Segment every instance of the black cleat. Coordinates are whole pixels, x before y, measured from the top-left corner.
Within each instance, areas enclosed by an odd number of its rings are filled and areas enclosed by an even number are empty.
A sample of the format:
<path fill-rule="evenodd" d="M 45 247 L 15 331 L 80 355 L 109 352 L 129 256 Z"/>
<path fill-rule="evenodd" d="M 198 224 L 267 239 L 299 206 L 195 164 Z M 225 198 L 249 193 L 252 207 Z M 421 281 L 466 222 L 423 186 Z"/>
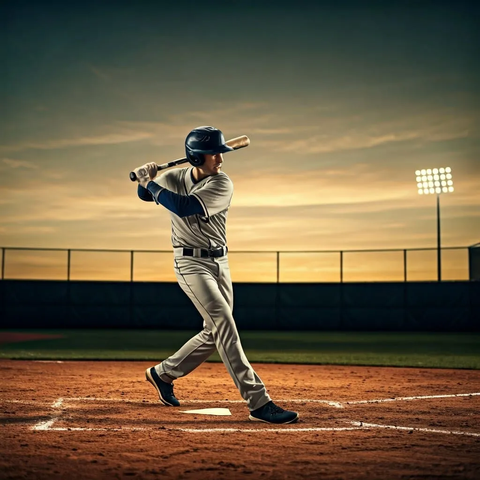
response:
<path fill-rule="evenodd" d="M 160 378 L 153 367 L 147 369 L 145 373 L 146 376 L 146 380 L 150 382 L 156 389 L 159 395 L 159 400 L 167 406 L 180 406 L 180 402 L 176 398 L 173 392 L 173 384 L 165 382 Z"/>
<path fill-rule="evenodd" d="M 270 401 L 262 407 L 257 409 L 250 412 L 249 419 L 253 421 L 258 421 L 267 423 L 278 424 L 286 424 L 293 423 L 297 421 L 299 417 L 298 413 L 296 412 L 285 410 L 279 407 L 272 402 L 274 401 Z"/>

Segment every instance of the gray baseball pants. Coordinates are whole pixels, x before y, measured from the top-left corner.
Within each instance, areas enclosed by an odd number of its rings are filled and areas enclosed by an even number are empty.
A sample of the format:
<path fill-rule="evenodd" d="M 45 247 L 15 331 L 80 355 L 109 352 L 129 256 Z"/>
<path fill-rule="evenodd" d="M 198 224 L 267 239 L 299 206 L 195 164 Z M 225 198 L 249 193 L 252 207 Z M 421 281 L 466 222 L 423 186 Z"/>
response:
<path fill-rule="evenodd" d="M 175 274 L 179 284 L 203 317 L 203 330 L 188 341 L 174 354 L 155 367 L 157 373 L 163 381 L 171 383 L 176 379 L 187 375 L 205 361 L 217 350 L 222 360 L 240 393 L 247 403 L 249 410 L 254 410 L 261 407 L 271 400 L 263 383 L 250 364 L 243 350 L 232 312 L 233 308 L 233 290 L 227 256 L 216 258 L 204 258 L 188 257 L 175 254 L 174 263 Z"/>

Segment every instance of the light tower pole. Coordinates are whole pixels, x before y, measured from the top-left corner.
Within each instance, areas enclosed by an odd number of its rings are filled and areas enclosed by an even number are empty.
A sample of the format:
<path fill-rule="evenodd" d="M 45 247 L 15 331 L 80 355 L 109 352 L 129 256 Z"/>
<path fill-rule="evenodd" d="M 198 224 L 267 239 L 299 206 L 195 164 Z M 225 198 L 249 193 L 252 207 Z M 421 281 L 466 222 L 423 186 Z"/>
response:
<path fill-rule="evenodd" d="M 453 178 L 450 167 L 442 168 L 424 169 L 415 171 L 418 191 L 418 194 L 423 195 L 436 194 L 437 198 L 437 277 L 438 281 L 442 281 L 441 258 L 441 246 L 440 195 L 443 193 L 450 193 L 454 191 Z"/>

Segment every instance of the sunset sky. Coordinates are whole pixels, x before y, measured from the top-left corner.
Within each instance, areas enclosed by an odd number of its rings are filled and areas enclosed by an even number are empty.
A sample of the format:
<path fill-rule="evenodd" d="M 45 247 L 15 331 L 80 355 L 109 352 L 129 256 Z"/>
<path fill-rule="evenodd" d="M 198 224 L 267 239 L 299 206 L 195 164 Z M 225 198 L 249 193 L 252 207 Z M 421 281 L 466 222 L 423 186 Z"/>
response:
<path fill-rule="evenodd" d="M 441 196 L 442 242 L 444 246 L 465 246 L 480 242 L 480 64 L 477 2 L 447 1 L 246 1 L 202 2 L 180 1 L 54 2 L 2 1 L 0 8 L 0 246 L 170 250 L 170 215 L 161 207 L 139 201 L 128 174 L 131 169 L 150 161 L 162 163 L 184 156 L 184 140 L 189 131 L 200 125 L 215 125 L 229 138 L 245 134 L 252 140 L 248 148 L 225 155 L 224 170 L 234 182 L 235 192 L 227 223 L 230 250 L 321 250 L 436 247 L 436 197 L 417 195 L 415 169 L 451 166 L 456 192 Z"/>

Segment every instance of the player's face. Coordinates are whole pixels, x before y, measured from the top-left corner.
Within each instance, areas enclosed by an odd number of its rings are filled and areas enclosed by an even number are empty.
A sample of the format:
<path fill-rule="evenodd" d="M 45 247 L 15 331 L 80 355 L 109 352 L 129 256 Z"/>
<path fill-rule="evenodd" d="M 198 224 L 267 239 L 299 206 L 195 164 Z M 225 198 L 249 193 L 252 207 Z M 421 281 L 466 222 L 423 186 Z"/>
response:
<path fill-rule="evenodd" d="M 201 168 L 205 173 L 207 175 L 215 175 L 219 173 L 221 169 L 223 162 L 223 153 L 219 153 L 214 155 L 204 154 L 205 161 Z"/>

